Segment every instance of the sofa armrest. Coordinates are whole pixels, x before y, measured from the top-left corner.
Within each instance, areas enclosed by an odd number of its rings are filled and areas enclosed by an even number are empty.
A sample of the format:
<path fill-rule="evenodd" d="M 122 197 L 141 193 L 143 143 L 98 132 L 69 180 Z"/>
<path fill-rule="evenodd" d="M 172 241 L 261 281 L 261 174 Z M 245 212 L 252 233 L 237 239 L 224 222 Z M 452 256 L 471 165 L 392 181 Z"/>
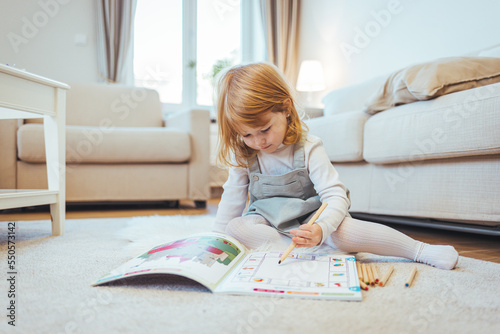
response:
<path fill-rule="evenodd" d="M 173 114 L 165 119 L 165 127 L 180 129 L 190 133 L 192 154 L 189 164 L 189 171 L 188 178 L 189 188 L 188 193 L 189 199 L 204 201 L 210 198 L 209 174 L 210 162 L 209 164 L 210 154 L 210 116 L 208 110 L 203 110 L 193 109 L 195 110 L 184 111 Z"/>
<path fill-rule="evenodd" d="M 370 115 L 361 111 L 355 111 L 353 112 L 347 112 L 333 115 L 314 118 L 307 121 L 307 125 L 311 134 L 317 136 L 322 139 L 327 154 L 331 162 L 357 162 L 363 160 L 363 149 L 364 125 Z"/>
<path fill-rule="evenodd" d="M 0 189 L 13 189 L 17 188 L 17 169 L 16 165 L 17 157 L 17 144 L 16 135 L 18 120 L 12 119 L 7 120 L 0 120 Z"/>

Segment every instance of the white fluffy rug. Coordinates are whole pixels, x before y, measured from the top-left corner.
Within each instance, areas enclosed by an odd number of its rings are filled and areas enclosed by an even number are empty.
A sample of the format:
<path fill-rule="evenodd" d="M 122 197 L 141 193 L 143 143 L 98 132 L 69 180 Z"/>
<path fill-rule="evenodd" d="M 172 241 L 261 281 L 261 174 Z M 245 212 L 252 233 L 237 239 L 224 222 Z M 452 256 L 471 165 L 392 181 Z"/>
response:
<path fill-rule="evenodd" d="M 393 263 L 395 270 L 387 286 L 363 291 L 363 302 L 352 302 L 218 295 L 191 281 L 170 276 L 140 277 L 92 288 L 91 283 L 122 263 L 156 245 L 188 235 L 209 230 L 213 216 L 164 216 L 104 219 L 67 220 L 65 236 L 61 237 L 50 237 L 50 221 L 17 221 L 16 238 L 16 327 L 9 326 L 6 309 L 10 300 L 7 295 L 9 287 L 4 275 L 7 271 L 7 222 L 0 223 L 0 245 L 2 269 L 2 279 L 0 283 L 1 314 L 0 333 L 296 333 L 324 333 L 329 332 L 362 333 L 373 332 L 396 333 L 492 333 L 500 331 L 500 264 L 461 257 L 455 270 L 445 271 L 417 263 L 419 272 L 411 289 L 403 287 L 405 280 L 414 264 L 406 260 L 360 253 L 355 257 L 362 262 L 376 262 L 382 272 Z"/>

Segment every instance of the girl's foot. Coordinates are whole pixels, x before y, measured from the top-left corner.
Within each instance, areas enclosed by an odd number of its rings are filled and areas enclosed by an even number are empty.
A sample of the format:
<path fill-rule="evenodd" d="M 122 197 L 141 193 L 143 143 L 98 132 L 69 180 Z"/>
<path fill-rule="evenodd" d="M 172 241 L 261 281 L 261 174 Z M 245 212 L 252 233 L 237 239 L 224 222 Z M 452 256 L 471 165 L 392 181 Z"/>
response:
<path fill-rule="evenodd" d="M 419 252 L 415 258 L 414 261 L 422 263 L 433 266 L 437 268 L 448 270 L 454 269 L 457 263 L 459 255 L 455 248 L 451 246 L 441 245 L 430 245 L 425 243 L 421 243 Z"/>

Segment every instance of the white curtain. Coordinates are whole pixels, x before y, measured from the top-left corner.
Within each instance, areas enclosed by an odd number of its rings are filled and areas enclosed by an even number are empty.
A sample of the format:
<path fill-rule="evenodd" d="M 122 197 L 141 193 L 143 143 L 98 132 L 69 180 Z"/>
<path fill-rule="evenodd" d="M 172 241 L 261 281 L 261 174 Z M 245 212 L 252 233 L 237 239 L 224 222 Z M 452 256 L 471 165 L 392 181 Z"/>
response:
<path fill-rule="evenodd" d="M 136 3 L 137 0 L 97 0 L 98 22 L 98 64 L 101 77 L 108 83 L 127 83 L 127 69 L 132 67 L 127 65 L 127 62 L 131 61 L 133 25 Z"/>
<path fill-rule="evenodd" d="M 271 62 L 281 69 L 291 84 L 295 86 L 298 74 L 298 42 L 299 22 L 300 6 L 301 0 L 261 0 L 261 8 L 267 47 L 267 60 Z"/>

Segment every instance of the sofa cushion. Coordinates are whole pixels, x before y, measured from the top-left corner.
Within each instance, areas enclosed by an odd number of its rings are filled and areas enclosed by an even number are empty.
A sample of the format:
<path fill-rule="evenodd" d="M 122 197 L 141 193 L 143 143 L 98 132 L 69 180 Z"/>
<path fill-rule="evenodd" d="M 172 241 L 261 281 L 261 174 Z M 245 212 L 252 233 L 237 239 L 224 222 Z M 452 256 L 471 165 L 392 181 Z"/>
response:
<path fill-rule="evenodd" d="M 174 200 L 188 198 L 189 164 L 164 164 L 68 164 L 66 170 L 66 202 L 105 202 L 128 201 L 155 201 Z M 34 189 L 47 189 L 47 172 L 44 164 L 25 163 L 18 160 L 17 188 Z"/>
<path fill-rule="evenodd" d="M 141 127 L 161 127 L 163 123 L 160 99 L 157 91 L 150 89 L 138 87 L 114 84 L 113 85 L 101 83 L 72 83 L 71 88 L 66 95 L 66 125 L 89 126 Z M 33 120 L 26 120 L 26 123 L 42 123 L 38 118 Z"/>
<path fill-rule="evenodd" d="M 429 100 L 447 94 L 490 84 L 500 82 L 500 58 L 470 57 L 450 57 L 408 67 L 391 74 L 373 97 L 368 101 L 366 109 L 368 113 L 373 114 L 399 105 L 422 100 Z"/>
<path fill-rule="evenodd" d="M 463 56 L 491 57 L 495 57 L 500 58 L 500 44 L 496 44 L 491 46 L 477 51 L 470 54 L 467 54 Z"/>
<path fill-rule="evenodd" d="M 146 128 L 116 127 L 108 128 L 100 127 L 66 126 L 66 162 L 71 163 L 177 163 L 189 161 L 191 155 L 190 134 L 183 131 L 159 127 Z M 43 124 L 25 124 L 19 128 L 17 137 L 18 143 L 18 156 L 21 161 L 33 163 L 45 163 L 45 152 L 43 130 Z"/>
<path fill-rule="evenodd" d="M 385 163 L 406 162 L 422 160 L 476 155 L 495 154 L 500 153 L 500 89 L 500 83 L 495 84 L 443 96 L 433 100 L 417 102 L 396 107 L 370 117 L 365 125 L 363 155 L 365 160 L 372 163 Z"/>
<path fill-rule="evenodd" d="M 324 107 L 323 115 L 327 116 L 340 113 L 363 110 L 366 106 L 366 102 L 377 92 L 381 85 L 383 85 L 386 79 L 386 76 L 379 76 L 358 84 L 348 86 L 336 89 L 327 94 L 322 100 Z"/>
<path fill-rule="evenodd" d="M 162 126 L 162 117 L 160 100 L 158 93 L 154 90 L 138 87 L 133 87 L 121 85 L 97 84 L 79 84 L 73 83 L 67 94 L 67 125 L 90 126 L 100 126 L 104 118 L 117 127 L 151 127 Z"/>
<path fill-rule="evenodd" d="M 321 138 L 330 161 L 339 162 L 354 162 L 363 160 L 363 131 L 364 125 L 369 116 L 368 114 L 359 111 L 357 112 L 343 113 L 324 117 L 314 118 L 307 121 L 310 133 Z"/>
<path fill-rule="evenodd" d="M 490 49 L 480 52 L 478 56 L 481 57 L 493 57 L 500 58 L 500 45 Z"/>

